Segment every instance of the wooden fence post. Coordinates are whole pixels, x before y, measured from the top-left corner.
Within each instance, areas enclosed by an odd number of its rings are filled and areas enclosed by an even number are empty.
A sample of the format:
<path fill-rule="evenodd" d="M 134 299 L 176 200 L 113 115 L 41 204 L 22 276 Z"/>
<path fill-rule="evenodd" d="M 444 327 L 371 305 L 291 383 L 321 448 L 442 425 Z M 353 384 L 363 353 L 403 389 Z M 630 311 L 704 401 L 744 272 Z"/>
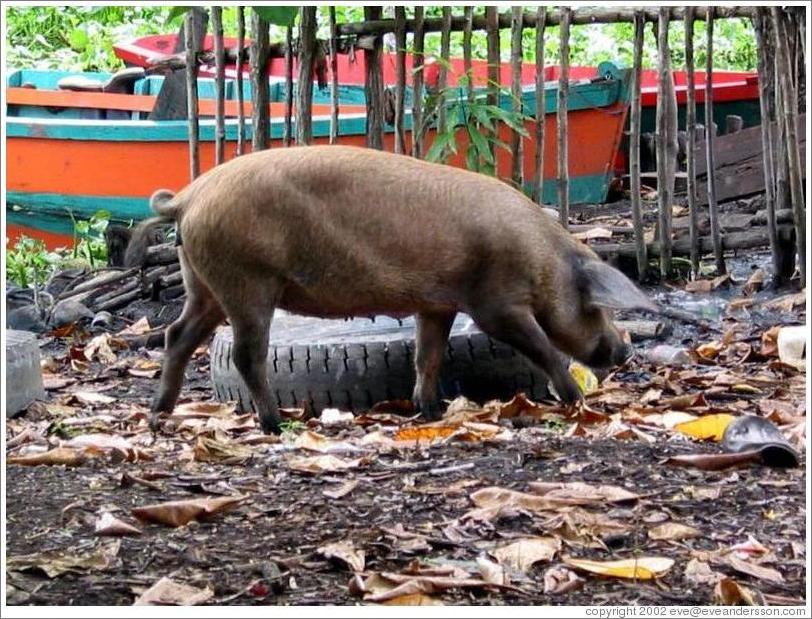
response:
<path fill-rule="evenodd" d="M 252 10 L 251 20 L 253 39 L 250 50 L 249 60 L 252 89 L 252 148 L 254 152 L 270 148 L 270 130 L 269 85 L 267 73 L 267 66 L 269 55 L 269 23 Z"/>
<path fill-rule="evenodd" d="M 630 191 L 638 274 L 638 280 L 642 281 L 645 277 L 648 269 L 647 245 L 645 240 L 641 206 L 640 151 L 641 117 L 641 82 L 642 58 L 645 24 L 644 13 L 637 11 L 634 18 L 634 34 L 632 82 L 631 86 L 629 155 L 630 159 L 629 169 L 630 173 Z"/>
<path fill-rule="evenodd" d="M 543 203 L 543 186 L 546 110 L 544 62 L 544 38 L 547 10 L 543 5 L 537 8 L 536 19 L 536 26 L 535 48 L 536 64 L 535 87 L 535 104 L 536 108 L 535 119 L 535 149 L 533 192 L 533 200 L 539 204 Z"/>
<path fill-rule="evenodd" d="M 685 58 L 687 81 L 686 125 L 687 143 L 686 161 L 687 167 L 687 190 L 689 214 L 690 261 L 693 279 L 698 277 L 700 268 L 698 214 L 696 183 L 696 91 L 694 57 L 694 25 L 695 7 L 686 7 L 684 18 L 685 38 Z"/>
<path fill-rule="evenodd" d="M 197 75 L 198 70 L 197 59 L 197 42 L 195 38 L 194 22 L 195 18 L 194 11 L 189 10 L 185 15 L 185 27 L 184 34 L 185 38 L 187 106 L 188 132 L 190 167 L 190 179 L 194 180 L 199 174 L 200 169 L 199 158 L 199 125 L 198 108 Z"/>
<path fill-rule="evenodd" d="M 218 6 L 211 6 L 211 20 L 214 43 L 215 65 L 216 69 L 215 76 L 215 97 L 216 101 L 215 118 L 215 165 L 221 164 L 224 160 L 225 136 L 225 52 L 223 40 L 222 7 Z"/>
<path fill-rule="evenodd" d="M 676 98 L 671 67 L 670 52 L 668 40 L 670 11 L 668 7 L 661 7 L 659 11 L 657 36 L 658 42 L 658 94 L 656 114 L 657 178 L 660 242 L 661 246 L 660 259 L 660 273 L 662 278 L 669 277 L 671 270 L 671 250 L 672 244 L 671 229 L 674 187 L 678 146 L 677 137 L 677 113 Z"/>
<path fill-rule="evenodd" d="M 384 121 L 383 98 L 383 81 L 381 61 L 382 51 L 382 40 L 380 36 L 374 36 L 372 48 L 364 51 L 365 65 L 365 89 L 367 113 L 367 122 L 366 137 L 367 147 L 383 150 L 383 125 Z M 364 6 L 364 16 L 367 21 L 381 19 L 381 6 Z"/>
<path fill-rule="evenodd" d="M 762 7 L 756 7 L 756 11 L 753 21 L 758 53 L 757 67 L 759 84 L 759 99 L 761 119 L 762 154 L 765 184 L 765 197 L 767 216 L 767 230 L 769 238 L 773 271 L 773 279 L 776 283 L 780 283 L 784 276 L 783 269 L 782 249 L 779 245 L 775 217 L 775 192 L 773 151 L 774 147 L 773 126 L 770 109 L 770 102 L 773 96 L 773 79 L 774 73 L 769 69 L 774 61 L 771 53 L 768 33 L 766 9 Z"/>
<path fill-rule="evenodd" d="M 471 47 L 473 24 L 473 18 L 474 6 L 465 6 L 464 13 L 463 48 L 463 59 L 464 71 L 468 80 L 467 89 L 468 101 L 473 103 L 474 97 L 474 88 L 472 68 L 472 58 Z"/>
<path fill-rule="evenodd" d="M 394 118 L 395 138 L 395 153 L 404 154 L 405 150 L 404 118 L 405 112 L 406 68 L 406 56 L 405 7 L 396 5 L 395 10 L 396 70 L 395 114 Z"/>
<path fill-rule="evenodd" d="M 513 6 L 511 16 L 511 58 L 512 80 L 511 90 L 512 98 L 512 110 L 514 114 L 521 115 L 523 111 L 522 92 L 522 46 L 523 6 Z M 523 151 L 522 136 L 518 131 L 512 130 L 512 181 L 519 190 L 523 190 Z"/>
<path fill-rule="evenodd" d="M 237 6 L 237 51 L 236 74 L 236 81 L 238 108 L 238 118 L 237 141 L 236 153 L 238 156 L 244 154 L 245 150 L 245 118 L 244 99 L 243 76 L 243 69 L 245 50 L 245 18 L 243 6 Z"/>
<path fill-rule="evenodd" d="M 293 132 L 292 127 L 294 89 L 293 82 L 293 25 L 286 26 L 286 41 L 284 53 L 285 89 L 283 131 L 283 146 L 287 147 L 291 146 L 293 138 L 292 136 Z"/>
<path fill-rule="evenodd" d="M 798 141 L 797 97 L 791 81 L 792 70 L 785 23 L 786 14 L 779 6 L 772 6 L 771 10 L 776 52 L 775 58 L 780 87 L 775 89 L 781 92 L 781 106 L 776 113 L 782 117 L 781 125 L 784 129 L 783 135 L 787 153 L 787 164 L 789 175 L 789 186 L 794 218 L 796 238 L 796 246 L 802 287 L 806 281 L 805 245 L 806 237 L 806 214 L 800 152 Z"/>
<path fill-rule="evenodd" d="M 557 123 L 558 171 L 558 201 L 560 222 L 564 228 L 568 228 L 569 208 L 568 144 L 568 117 L 569 71 L 569 45 L 571 8 L 563 6 L 560 8 L 561 18 L 559 26 L 560 32 L 560 68 L 558 88 Z"/>
<path fill-rule="evenodd" d="M 707 44 L 706 56 L 705 111 L 705 118 L 706 134 L 705 138 L 707 167 L 707 193 L 713 248 L 717 274 L 722 274 L 726 272 L 716 194 L 715 159 L 713 148 L 715 134 L 713 116 L 713 90 L 712 86 L 713 68 L 713 41 L 714 7 L 707 7 L 706 12 Z"/>
<path fill-rule="evenodd" d="M 338 70 L 337 59 L 338 51 L 337 30 L 336 13 L 335 6 L 331 5 L 329 8 L 329 24 L 330 36 L 329 47 L 331 79 L 330 84 L 331 106 L 331 115 L 329 141 L 330 145 L 337 142 L 339 115 L 338 78 Z"/>
<path fill-rule="evenodd" d="M 316 31 L 318 27 L 316 6 L 302 6 L 300 10 L 298 63 L 298 81 L 296 115 L 296 136 L 298 145 L 309 145 L 312 141 L 312 110 L 313 88 L 313 74 L 316 40 Z"/>
<path fill-rule="evenodd" d="M 424 7 L 415 5 L 414 12 L 414 25 L 413 46 L 414 50 L 413 61 L 413 89 L 412 112 L 412 154 L 415 158 L 422 159 L 423 155 L 423 90 L 424 76 L 423 72 L 424 62 L 423 54 L 424 50 Z"/>
<path fill-rule="evenodd" d="M 439 92 L 444 94 L 438 100 L 439 106 L 437 120 L 437 133 L 440 134 L 445 132 L 447 125 L 447 105 L 444 97 L 448 83 L 448 70 L 450 51 L 450 31 L 452 14 L 450 6 L 442 6 L 442 21 L 441 40 L 440 63 L 437 88 Z"/>

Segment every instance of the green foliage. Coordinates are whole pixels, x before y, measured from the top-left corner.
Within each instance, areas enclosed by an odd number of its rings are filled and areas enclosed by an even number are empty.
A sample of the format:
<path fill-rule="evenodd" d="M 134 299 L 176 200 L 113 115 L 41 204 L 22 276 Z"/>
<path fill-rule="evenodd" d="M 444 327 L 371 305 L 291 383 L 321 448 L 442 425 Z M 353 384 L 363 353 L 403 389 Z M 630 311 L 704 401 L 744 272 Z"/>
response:
<path fill-rule="evenodd" d="M 458 153 L 457 136 L 462 131 L 467 138 L 466 165 L 470 170 L 491 175 L 496 175 L 494 151 L 497 147 L 510 151 L 510 146 L 498 138 L 495 131 L 500 122 L 505 124 L 525 137 L 528 135 L 523 123 L 531 117 L 519 113 L 505 110 L 497 105 L 487 104 L 485 91 L 477 92 L 472 102 L 468 100 L 467 91 L 468 76 L 461 76 L 460 81 L 461 86 L 454 86 L 432 93 L 427 97 L 425 122 L 427 127 L 437 122 L 441 108 L 446 110 L 447 121 L 445 130 L 439 130 L 425 158 L 430 161 L 444 161 L 450 153 Z M 500 94 L 510 96 L 509 91 L 501 90 Z"/>
<path fill-rule="evenodd" d="M 187 7 L 135 6 L 15 6 L 7 9 L 7 36 L 5 49 L 8 67 L 98 71 L 115 70 L 124 66 L 113 52 L 112 43 L 139 36 L 176 30 Z M 624 23 L 579 25 L 571 28 L 571 64 L 593 66 L 604 60 L 615 60 L 630 66 L 632 59 L 633 25 Z M 753 28 L 747 19 L 716 20 L 714 42 L 714 64 L 717 69 L 755 70 L 756 56 Z M 274 6 L 255 7 L 271 22 L 271 40 L 283 40 L 285 27 L 294 18 L 298 7 Z M 685 34 L 682 21 L 671 24 L 670 33 L 672 59 L 675 68 L 683 67 Z M 560 46 L 557 26 L 545 31 L 545 58 L 548 64 L 557 64 Z M 363 6 L 336 6 L 336 17 L 339 23 L 363 21 Z M 696 66 L 705 66 L 705 22 L 697 21 L 695 25 Z M 656 42 L 649 24 L 646 31 L 644 50 L 644 67 L 654 67 L 656 63 Z M 535 62 L 535 30 L 528 29 L 523 32 L 524 61 Z M 484 32 L 473 32 L 472 51 L 475 58 L 486 58 L 487 40 Z M 236 6 L 224 7 L 223 20 L 225 35 L 236 35 Z M 425 49 L 428 55 L 439 55 L 440 33 L 426 33 Z M 328 6 L 319 6 L 319 37 L 328 37 Z M 453 57 L 462 57 L 462 33 L 452 33 L 450 50 Z M 509 59 L 510 31 L 504 28 L 501 32 L 501 48 L 503 61 Z M 442 6 L 425 7 L 426 18 L 440 17 Z M 452 15 L 463 15 L 463 6 L 454 6 Z M 407 17 L 413 17 L 413 8 L 407 8 Z"/>
<path fill-rule="evenodd" d="M 6 250 L 6 274 L 7 280 L 21 287 L 39 288 L 47 279 L 53 270 L 54 266 L 59 260 L 59 255 L 48 251 L 42 240 L 22 236 L 12 248 Z"/>
<path fill-rule="evenodd" d="M 280 425 L 282 440 L 289 441 L 295 440 L 298 435 L 306 429 L 306 424 L 298 420 L 283 420 Z"/>
<path fill-rule="evenodd" d="M 6 247 L 6 279 L 19 287 L 30 287 L 36 290 L 43 285 L 52 274 L 62 268 L 79 264 L 86 264 L 93 268 L 103 265 L 107 259 L 107 248 L 104 236 L 110 217 L 109 211 L 99 211 L 88 220 L 77 220 L 72 217 L 74 224 L 74 248 L 70 250 L 49 251 L 42 240 L 22 236 L 12 247 Z"/>
<path fill-rule="evenodd" d="M 71 215 L 74 225 L 74 239 L 73 258 L 85 261 L 93 268 L 100 264 L 106 263 L 107 257 L 107 247 L 105 237 L 105 232 L 111 216 L 110 212 L 105 210 L 99 210 L 88 220 L 77 220 Z"/>

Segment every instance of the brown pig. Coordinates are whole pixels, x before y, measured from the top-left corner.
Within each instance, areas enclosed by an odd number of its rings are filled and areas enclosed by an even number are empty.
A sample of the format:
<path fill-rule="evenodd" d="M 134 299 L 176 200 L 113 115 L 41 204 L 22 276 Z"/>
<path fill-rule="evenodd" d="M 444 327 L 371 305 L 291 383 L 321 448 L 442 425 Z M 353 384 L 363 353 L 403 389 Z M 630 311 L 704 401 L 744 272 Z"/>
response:
<path fill-rule="evenodd" d="M 280 418 L 269 386 L 266 365 L 270 326 L 275 307 L 320 318 L 382 314 L 417 317 L 414 402 L 425 418 L 434 420 L 441 414 L 437 398 L 437 376 L 455 313 L 467 312 L 484 332 L 518 350 L 545 372 L 564 401 L 573 402 L 581 393 L 566 368 L 560 351 L 594 367 L 618 365 L 632 353 L 611 321 L 609 309 L 657 309 L 622 273 L 606 264 L 527 197 L 499 180 L 460 169 L 369 149 L 338 146 L 314 146 L 264 151 L 236 158 L 205 173 L 176 195 L 162 189 L 150 201 L 158 217 L 146 221 L 136 232 L 128 252 L 128 264 L 138 264 L 143 258 L 149 228 L 175 221 L 181 245 L 179 252 L 187 297 L 182 315 L 168 330 L 160 390 L 153 405 L 153 416 L 173 410 L 190 355 L 227 316 L 234 330 L 234 362 L 249 389 L 265 432 L 279 432 Z"/>

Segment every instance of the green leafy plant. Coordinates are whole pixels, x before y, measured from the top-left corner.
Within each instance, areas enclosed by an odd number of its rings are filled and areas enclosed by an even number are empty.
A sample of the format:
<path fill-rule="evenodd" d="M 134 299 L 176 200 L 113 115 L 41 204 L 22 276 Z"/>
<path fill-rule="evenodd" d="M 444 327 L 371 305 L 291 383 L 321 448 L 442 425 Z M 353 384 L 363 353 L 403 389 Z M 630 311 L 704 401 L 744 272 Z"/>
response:
<path fill-rule="evenodd" d="M 470 102 L 467 95 L 467 83 L 471 76 L 461 76 L 459 85 L 446 88 L 430 94 L 427 98 L 424 127 L 436 123 L 442 109 L 446 111 L 447 122 L 445 129 L 439 130 L 425 157 L 430 161 L 445 161 L 450 153 L 458 153 L 457 139 L 460 134 L 466 135 L 468 143 L 465 154 L 466 158 L 466 167 L 470 170 L 495 176 L 496 170 L 495 148 L 500 148 L 510 151 L 510 146 L 498 138 L 498 124 L 503 123 L 526 138 L 528 135 L 523 123 L 531 118 L 520 112 L 508 111 L 497 105 L 487 103 L 485 91 L 477 92 Z M 500 99 L 503 94 L 511 95 L 510 91 L 500 90 Z"/>
<path fill-rule="evenodd" d="M 105 232 L 110 221 L 111 213 L 105 210 L 99 210 L 88 220 L 76 220 L 71 213 L 74 229 L 74 246 L 72 254 L 74 259 L 81 259 L 87 262 L 94 269 L 99 264 L 104 264 L 107 260 L 107 247 L 105 237 Z"/>
<path fill-rule="evenodd" d="M 283 440 L 293 440 L 302 432 L 307 428 L 306 424 L 298 420 L 283 420 L 280 424 L 281 435 Z"/>
<path fill-rule="evenodd" d="M 21 287 L 34 289 L 34 302 L 39 307 L 39 289 L 46 281 L 53 271 L 60 258 L 58 254 L 49 252 L 42 240 L 21 236 L 12 248 L 6 250 L 6 274 L 7 280 Z"/>

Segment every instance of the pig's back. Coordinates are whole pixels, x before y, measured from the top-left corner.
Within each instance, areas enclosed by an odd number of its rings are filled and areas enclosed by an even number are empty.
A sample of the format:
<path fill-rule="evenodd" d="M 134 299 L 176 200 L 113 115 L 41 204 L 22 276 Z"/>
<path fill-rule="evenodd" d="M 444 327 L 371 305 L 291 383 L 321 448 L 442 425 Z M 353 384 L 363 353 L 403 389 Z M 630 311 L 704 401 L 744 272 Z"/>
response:
<path fill-rule="evenodd" d="M 495 270 L 513 278 L 535 278 L 544 267 L 542 254 L 567 241 L 562 230 L 522 195 L 498 180 L 462 170 L 368 149 L 338 146 L 324 146 L 272 150 L 240 158 L 207 173 L 192 185 L 183 215 L 183 236 L 186 246 L 200 244 L 199 251 L 242 264 L 242 269 L 282 273 L 302 305 L 315 296 L 321 306 L 334 303 L 336 313 L 385 311 L 387 305 L 436 303 L 438 309 L 454 302 L 461 291 L 475 289 L 479 280 Z M 350 308 L 360 298 L 377 307 Z"/>

